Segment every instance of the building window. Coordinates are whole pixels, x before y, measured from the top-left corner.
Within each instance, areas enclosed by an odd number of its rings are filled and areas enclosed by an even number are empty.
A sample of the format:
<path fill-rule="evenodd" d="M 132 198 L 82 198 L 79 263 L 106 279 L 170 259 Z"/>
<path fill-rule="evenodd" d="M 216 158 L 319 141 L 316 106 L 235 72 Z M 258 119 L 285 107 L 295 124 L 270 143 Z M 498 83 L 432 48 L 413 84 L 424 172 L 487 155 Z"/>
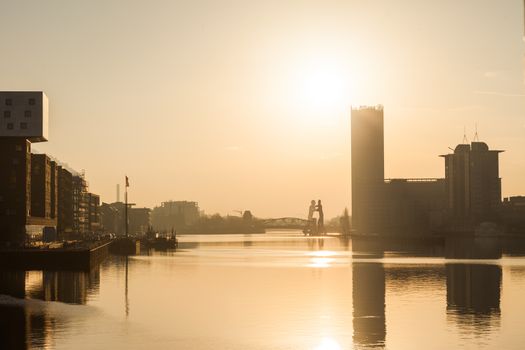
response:
<path fill-rule="evenodd" d="M 13 130 L 14 126 L 13 123 L 7 123 L 7 129 L 9 130 Z"/>
<path fill-rule="evenodd" d="M 12 99 L 8 98 L 5 100 L 5 105 L 10 106 L 12 105 Z"/>
<path fill-rule="evenodd" d="M 10 118 L 11 116 L 11 111 L 7 110 L 5 112 L 4 110 L 3 116 L 4 114 L 4 118 Z"/>
<path fill-rule="evenodd" d="M 20 128 L 25 130 L 26 128 L 27 130 L 27 123 L 23 122 L 20 123 Z"/>
<path fill-rule="evenodd" d="M 29 101 L 29 105 L 35 105 L 35 99 L 34 98 L 30 98 Z"/>
<path fill-rule="evenodd" d="M 24 115 L 26 118 L 30 118 L 31 116 L 31 112 L 30 110 L 26 110 L 24 113 Z"/>

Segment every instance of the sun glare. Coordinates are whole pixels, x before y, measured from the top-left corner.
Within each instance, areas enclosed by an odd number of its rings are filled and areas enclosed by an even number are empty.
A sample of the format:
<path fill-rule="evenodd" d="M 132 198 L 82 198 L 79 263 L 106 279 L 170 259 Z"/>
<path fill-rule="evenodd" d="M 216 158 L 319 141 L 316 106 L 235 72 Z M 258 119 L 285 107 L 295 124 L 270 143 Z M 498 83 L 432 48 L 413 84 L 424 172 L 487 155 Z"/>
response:
<path fill-rule="evenodd" d="M 338 342 L 331 338 L 325 337 L 327 338 L 323 338 L 321 342 L 315 349 L 316 350 L 339 350 L 342 348 L 341 347 Z"/>
<path fill-rule="evenodd" d="M 351 80 L 342 65 L 336 60 L 327 57 L 306 59 L 302 62 L 294 66 L 292 80 L 293 78 L 293 91 L 295 103 L 310 112 L 331 112 L 343 109 L 350 104 L 351 96 L 352 95 Z"/>

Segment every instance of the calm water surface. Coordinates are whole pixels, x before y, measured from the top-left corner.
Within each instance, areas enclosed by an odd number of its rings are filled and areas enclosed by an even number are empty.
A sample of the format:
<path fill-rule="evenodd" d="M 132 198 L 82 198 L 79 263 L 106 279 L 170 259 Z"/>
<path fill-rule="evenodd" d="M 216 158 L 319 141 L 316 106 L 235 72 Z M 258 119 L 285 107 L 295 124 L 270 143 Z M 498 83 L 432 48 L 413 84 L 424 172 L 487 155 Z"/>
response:
<path fill-rule="evenodd" d="M 265 349 L 316 349 L 320 350 L 372 348 L 405 349 L 525 349 L 525 259 L 519 251 L 488 252 L 489 259 L 457 259 L 445 259 L 450 255 L 447 249 L 433 246 L 416 247 L 407 252 L 333 237 L 312 238 L 293 232 L 274 232 L 264 235 L 180 236 L 182 248 L 176 252 L 156 252 L 128 258 L 113 256 L 91 272 L 27 271 L 0 271 L 0 349 L 7 349 Z M 490 249 L 481 243 L 483 253 Z"/>

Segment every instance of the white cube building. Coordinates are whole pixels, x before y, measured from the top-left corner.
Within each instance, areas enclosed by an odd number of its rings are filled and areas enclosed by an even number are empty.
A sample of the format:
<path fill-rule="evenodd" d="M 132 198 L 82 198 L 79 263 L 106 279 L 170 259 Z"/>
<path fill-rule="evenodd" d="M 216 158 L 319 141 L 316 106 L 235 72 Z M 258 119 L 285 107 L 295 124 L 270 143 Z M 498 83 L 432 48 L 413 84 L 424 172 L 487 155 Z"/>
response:
<path fill-rule="evenodd" d="M 48 140 L 48 99 L 44 92 L 40 91 L 0 91 L 0 137 L 25 138 L 32 142 L 42 142 Z"/>

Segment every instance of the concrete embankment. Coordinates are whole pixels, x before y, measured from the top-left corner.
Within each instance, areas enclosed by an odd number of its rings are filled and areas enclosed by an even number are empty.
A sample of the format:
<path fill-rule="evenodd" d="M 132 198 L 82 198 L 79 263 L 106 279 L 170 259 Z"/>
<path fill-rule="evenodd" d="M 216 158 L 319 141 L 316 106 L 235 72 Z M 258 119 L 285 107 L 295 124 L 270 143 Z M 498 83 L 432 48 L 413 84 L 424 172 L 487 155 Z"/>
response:
<path fill-rule="evenodd" d="M 47 249 L 0 249 L 0 268 L 32 270 L 52 269 L 55 270 L 87 270 L 103 261 L 109 255 L 109 247 L 112 241 L 108 241 L 86 247 Z"/>

